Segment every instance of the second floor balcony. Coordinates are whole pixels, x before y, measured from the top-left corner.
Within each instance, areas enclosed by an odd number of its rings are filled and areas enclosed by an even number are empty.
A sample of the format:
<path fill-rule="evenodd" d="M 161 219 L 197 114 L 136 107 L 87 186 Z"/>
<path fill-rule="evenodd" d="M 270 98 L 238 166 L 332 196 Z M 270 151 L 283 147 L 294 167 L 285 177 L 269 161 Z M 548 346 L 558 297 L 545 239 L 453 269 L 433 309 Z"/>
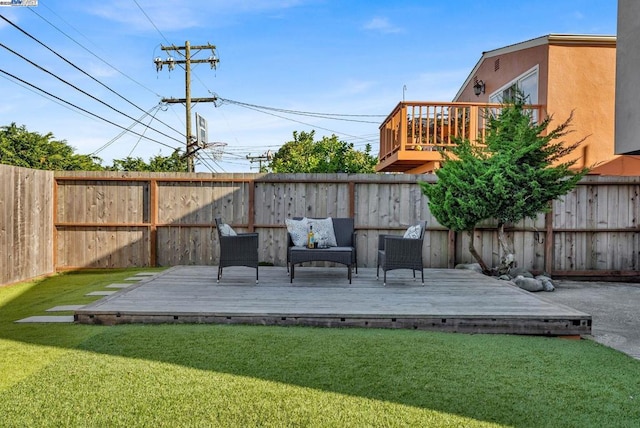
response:
<path fill-rule="evenodd" d="M 419 102 L 400 102 L 380 127 L 380 141 L 379 162 L 375 169 L 379 172 L 399 172 L 417 174 L 431 172 L 438 168 L 442 159 L 441 151 L 449 149 L 455 145 L 455 138 L 467 139 L 481 145 L 484 141 L 488 114 L 496 114 L 502 108 L 500 104 L 449 102 L 451 103 Z M 543 105 L 531 105 L 534 119 L 542 117 Z"/>

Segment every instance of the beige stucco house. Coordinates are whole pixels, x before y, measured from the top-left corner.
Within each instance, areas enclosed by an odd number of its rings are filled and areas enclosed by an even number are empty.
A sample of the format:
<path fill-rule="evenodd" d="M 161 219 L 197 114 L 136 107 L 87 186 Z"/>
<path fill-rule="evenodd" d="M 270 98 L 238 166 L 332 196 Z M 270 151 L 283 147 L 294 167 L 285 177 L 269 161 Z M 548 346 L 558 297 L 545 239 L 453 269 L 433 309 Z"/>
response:
<path fill-rule="evenodd" d="M 424 173 L 432 171 L 439 166 L 439 150 L 453 143 L 450 138 L 454 135 L 481 141 L 484 134 L 483 112 L 489 103 L 500 103 L 511 95 L 517 86 L 524 92 L 537 114 L 553 116 L 552 127 L 565 121 L 573 112 L 572 133 L 565 138 L 567 145 L 587 136 L 583 145 L 563 160 L 576 159 L 576 167 L 594 167 L 593 172 L 617 175 L 640 175 L 640 171 L 636 167 L 640 160 L 633 157 L 622 159 L 614 154 L 614 133 L 616 66 L 616 37 L 604 35 L 583 35 L 552 34 L 485 52 L 472 70 L 451 103 L 412 102 L 400 103 L 380 126 L 381 144 L 377 171 L 384 172 Z"/>

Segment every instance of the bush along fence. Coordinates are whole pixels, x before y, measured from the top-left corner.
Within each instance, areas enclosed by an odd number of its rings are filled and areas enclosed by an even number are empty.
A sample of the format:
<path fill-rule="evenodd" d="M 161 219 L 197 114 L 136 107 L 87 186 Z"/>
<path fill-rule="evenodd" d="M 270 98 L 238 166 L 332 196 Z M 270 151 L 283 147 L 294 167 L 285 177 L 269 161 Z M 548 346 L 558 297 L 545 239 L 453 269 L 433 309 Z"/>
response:
<path fill-rule="evenodd" d="M 218 247 L 214 218 L 219 216 L 239 231 L 260 232 L 260 260 L 266 264 L 285 266 L 287 240 L 285 219 L 292 217 L 355 217 L 359 267 L 376 267 L 377 236 L 382 233 L 401 233 L 409 226 L 421 220 L 427 221 L 423 258 L 427 268 L 451 268 L 460 263 L 472 263 L 466 234 L 452 232 L 440 226 L 430 213 L 427 198 L 420 192 L 419 181 L 435 182 L 434 175 L 375 174 L 207 174 L 77 172 L 42 172 L 0 165 L 1 191 L 0 198 L 0 269 L 0 285 L 56 271 L 86 268 L 114 268 L 140 266 L 217 265 Z M 530 270 L 565 276 L 620 278 L 639 277 L 640 230 L 638 226 L 640 177 L 612 177 L 588 176 L 572 192 L 552 204 L 552 212 L 513 225 L 508 231 L 513 238 L 518 266 Z M 500 252 L 494 225 L 487 221 L 478 227 L 475 237 L 476 247 L 484 259 L 494 265 L 499 264 Z"/>

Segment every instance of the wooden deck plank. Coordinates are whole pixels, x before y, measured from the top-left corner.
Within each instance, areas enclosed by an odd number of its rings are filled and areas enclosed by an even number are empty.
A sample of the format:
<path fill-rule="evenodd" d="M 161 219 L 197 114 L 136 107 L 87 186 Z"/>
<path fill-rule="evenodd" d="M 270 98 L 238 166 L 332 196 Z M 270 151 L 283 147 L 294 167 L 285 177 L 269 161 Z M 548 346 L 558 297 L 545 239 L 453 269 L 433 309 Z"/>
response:
<path fill-rule="evenodd" d="M 260 283 L 255 285 L 255 270 L 245 268 L 225 268 L 220 285 L 215 282 L 217 268 L 209 266 L 181 266 L 173 268 L 75 311 L 76 322 L 94 324 L 110 324 L 140 322 L 206 322 L 330 326 L 346 326 L 408 328 L 466 332 L 564 335 L 591 334 L 591 316 L 545 299 L 540 295 L 527 292 L 490 277 L 465 270 L 425 269 L 425 287 L 414 281 L 410 271 L 396 271 L 388 273 L 387 287 L 375 278 L 375 269 L 360 269 L 349 286 L 345 268 L 303 267 L 297 270 L 294 283 L 290 284 L 285 267 L 265 267 L 260 269 Z"/>

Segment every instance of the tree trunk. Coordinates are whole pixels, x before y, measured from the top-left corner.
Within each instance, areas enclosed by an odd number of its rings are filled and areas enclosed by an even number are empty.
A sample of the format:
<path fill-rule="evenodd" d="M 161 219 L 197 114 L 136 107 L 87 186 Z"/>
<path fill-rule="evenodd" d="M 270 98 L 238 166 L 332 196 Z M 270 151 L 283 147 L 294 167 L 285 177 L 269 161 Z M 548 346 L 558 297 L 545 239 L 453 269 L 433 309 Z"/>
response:
<path fill-rule="evenodd" d="M 511 246 L 506 237 L 504 231 L 504 223 L 500 222 L 498 225 L 498 239 L 502 254 L 500 267 L 499 265 L 498 269 L 498 273 L 501 275 L 508 274 L 511 269 L 515 266 L 515 260 L 514 253 Z"/>
<path fill-rule="evenodd" d="M 469 242 L 469 248 L 468 246 L 469 251 L 479 264 L 485 274 L 490 274 L 490 270 L 480 255 L 476 250 L 474 244 L 474 230 L 470 231 L 467 231 L 468 234 L 470 239 Z"/>

